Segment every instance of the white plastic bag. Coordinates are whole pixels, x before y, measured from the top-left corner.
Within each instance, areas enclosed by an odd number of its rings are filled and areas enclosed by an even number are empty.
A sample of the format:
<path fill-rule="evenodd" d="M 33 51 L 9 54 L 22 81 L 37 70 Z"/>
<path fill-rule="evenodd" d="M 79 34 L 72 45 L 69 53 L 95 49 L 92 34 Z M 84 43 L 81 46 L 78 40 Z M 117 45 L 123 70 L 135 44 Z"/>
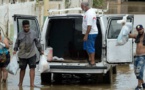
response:
<path fill-rule="evenodd" d="M 132 23 L 126 22 L 126 23 L 122 28 L 117 39 L 117 45 L 123 45 L 127 42 L 129 37 L 128 36 L 132 29 Z"/>
<path fill-rule="evenodd" d="M 123 16 L 123 19 L 121 20 L 117 20 L 117 23 L 120 24 L 128 22 L 127 21 L 127 19 L 128 15 Z"/>
<path fill-rule="evenodd" d="M 129 37 L 128 36 L 132 29 L 132 23 L 128 22 L 127 23 L 127 19 L 128 15 L 123 16 L 123 19 L 122 20 L 118 20 L 117 22 L 118 24 L 122 24 L 123 25 L 121 30 L 117 39 L 117 45 L 123 45 L 127 42 Z"/>
<path fill-rule="evenodd" d="M 41 55 L 40 58 L 39 65 L 38 66 L 38 70 L 41 74 L 42 73 L 49 70 L 50 68 L 50 67 L 47 61 L 47 57 L 45 55 Z"/>
<path fill-rule="evenodd" d="M 19 65 L 17 61 L 18 61 L 18 58 L 16 54 L 12 57 L 12 59 L 6 68 L 7 71 L 11 74 L 16 75 L 17 72 L 19 68 Z"/>

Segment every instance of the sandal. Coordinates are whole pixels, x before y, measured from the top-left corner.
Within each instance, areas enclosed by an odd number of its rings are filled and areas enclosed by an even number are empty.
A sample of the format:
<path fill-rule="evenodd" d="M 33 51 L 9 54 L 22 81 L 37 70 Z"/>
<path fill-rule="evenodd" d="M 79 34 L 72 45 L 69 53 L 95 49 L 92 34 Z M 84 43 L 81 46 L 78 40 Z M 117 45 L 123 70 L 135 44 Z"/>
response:
<path fill-rule="evenodd" d="M 92 67 L 95 67 L 97 65 L 95 64 L 91 64 Z"/>
<path fill-rule="evenodd" d="M 90 61 L 91 60 L 87 59 L 88 64 L 91 65 Z"/>

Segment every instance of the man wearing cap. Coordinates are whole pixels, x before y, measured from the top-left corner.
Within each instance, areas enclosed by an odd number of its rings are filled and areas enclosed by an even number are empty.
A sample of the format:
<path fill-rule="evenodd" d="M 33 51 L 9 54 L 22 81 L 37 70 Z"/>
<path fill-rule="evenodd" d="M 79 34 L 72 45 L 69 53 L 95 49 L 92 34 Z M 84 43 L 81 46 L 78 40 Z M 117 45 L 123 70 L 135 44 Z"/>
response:
<path fill-rule="evenodd" d="M 136 47 L 136 55 L 134 61 L 134 71 L 136 76 L 138 80 L 138 86 L 134 89 L 136 90 L 140 90 L 142 86 L 145 90 L 145 84 L 143 78 L 144 69 L 145 63 L 145 38 L 144 29 L 142 25 L 138 25 L 137 24 L 136 29 L 138 33 L 139 34 L 129 34 L 130 39 L 131 38 L 134 38 L 135 39 Z"/>

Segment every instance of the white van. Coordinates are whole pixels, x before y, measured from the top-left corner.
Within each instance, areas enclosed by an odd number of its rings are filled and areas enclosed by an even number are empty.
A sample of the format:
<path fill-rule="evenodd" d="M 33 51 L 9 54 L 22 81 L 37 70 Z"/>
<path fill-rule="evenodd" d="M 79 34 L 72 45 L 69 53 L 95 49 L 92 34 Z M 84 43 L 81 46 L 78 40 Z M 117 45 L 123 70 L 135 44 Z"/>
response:
<path fill-rule="evenodd" d="M 53 76 L 57 75 L 61 76 L 63 74 L 100 74 L 104 75 L 105 79 L 106 82 L 111 83 L 112 81 L 112 68 L 116 68 L 115 66 L 118 64 L 125 64 L 132 63 L 133 61 L 133 41 L 131 38 L 125 45 L 121 46 L 116 46 L 116 40 L 119 34 L 122 27 L 120 24 L 117 24 L 117 20 L 121 20 L 124 15 L 117 15 L 119 14 L 113 15 L 104 15 L 102 14 L 97 16 L 97 24 L 96 22 L 99 32 L 98 36 L 96 39 L 96 46 L 95 44 L 96 50 L 96 66 L 94 67 L 87 67 L 86 65 L 88 64 L 87 59 L 88 58 L 86 53 L 83 49 L 83 45 L 82 24 L 82 19 L 83 15 L 81 14 L 65 14 L 61 15 L 58 15 L 48 16 L 45 21 L 42 32 L 39 31 L 41 31 L 37 20 L 35 16 L 21 15 L 14 15 L 14 44 L 17 37 L 18 32 L 22 31 L 22 21 L 26 19 L 30 21 L 30 23 L 31 29 L 36 31 L 38 35 L 38 37 L 41 41 L 42 46 L 44 50 L 49 47 L 53 47 L 53 56 L 64 58 L 64 60 L 56 60 L 48 61 L 48 62 L 50 66 L 50 71 L 45 72 L 41 74 L 41 78 L 42 82 L 50 82 L 53 78 Z M 133 23 L 134 18 L 133 14 L 128 16 L 128 21 Z M 39 54 L 37 54 L 38 60 L 39 58 Z"/>

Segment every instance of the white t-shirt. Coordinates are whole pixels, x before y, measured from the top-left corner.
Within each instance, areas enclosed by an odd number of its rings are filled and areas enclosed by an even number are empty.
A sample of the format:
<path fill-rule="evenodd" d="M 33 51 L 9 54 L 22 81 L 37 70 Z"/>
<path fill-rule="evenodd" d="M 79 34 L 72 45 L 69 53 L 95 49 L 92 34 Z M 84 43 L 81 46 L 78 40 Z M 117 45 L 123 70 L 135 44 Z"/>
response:
<path fill-rule="evenodd" d="M 89 10 L 85 12 L 83 19 L 82 28 L 83 29 L 82 32 L 84 34 L 86 34 L 87 29 L 88 25 L 93 27 L 90 28 L 92 29 L 91 30 L 89 34 L 98 34 L 98 29 L 96 23 L 97 18 L 96 20 L 96 14 L 94 10 L 91 8 Z"/>

